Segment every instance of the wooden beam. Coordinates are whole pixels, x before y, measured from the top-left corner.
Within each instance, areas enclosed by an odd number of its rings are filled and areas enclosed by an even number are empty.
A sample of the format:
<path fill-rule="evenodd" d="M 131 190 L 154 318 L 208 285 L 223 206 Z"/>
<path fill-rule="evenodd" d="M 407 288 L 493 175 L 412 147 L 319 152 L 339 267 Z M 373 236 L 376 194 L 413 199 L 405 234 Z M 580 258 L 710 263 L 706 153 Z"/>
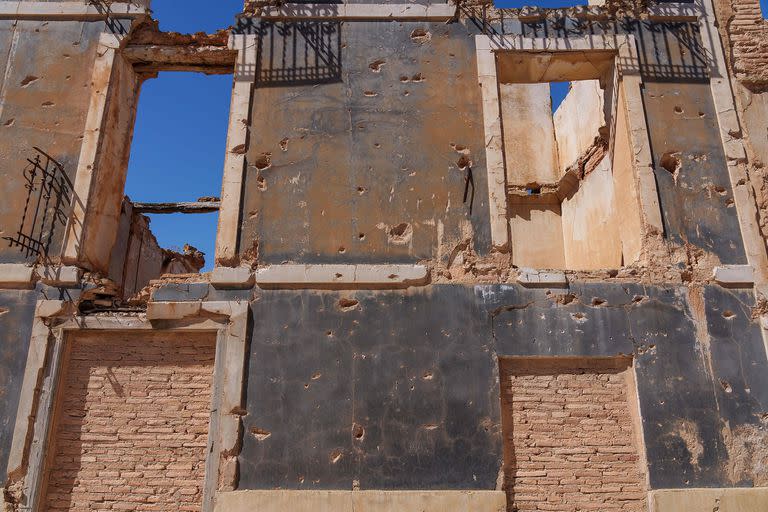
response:
<path fill-rule="evenodd" d="M 209 201 L 207 202 L 183 202 L 161 203 L 133 203 L 133 210 L 138 213 L 157 214 L 168 214 L 179 213 L 192 214 L 217 212 L 220 208 L 220 201 Z"/>

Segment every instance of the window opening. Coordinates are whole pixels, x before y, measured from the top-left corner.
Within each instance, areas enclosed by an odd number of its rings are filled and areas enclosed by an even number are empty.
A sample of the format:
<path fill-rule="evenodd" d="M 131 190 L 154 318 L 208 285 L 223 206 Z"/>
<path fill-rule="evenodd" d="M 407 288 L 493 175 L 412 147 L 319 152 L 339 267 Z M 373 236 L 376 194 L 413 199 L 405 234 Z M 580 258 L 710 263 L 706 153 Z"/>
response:
<path fill-rule="evenodd" d="M 132 212 L 149 218 L 149 228 L 164 259 L 161 273 L 184 273 L 209 270 L 213 267 L 218 216 L 218 204 L 222 181 L 232 82 L 232 75 L 207 75 L 185 72 L 164 72 L 143 84 L 138 106 L 125 192 L 132 204 Z M 142 250 L 146 252 L 152 243 L 152 236 L 142 236 Z M 129 284 L 132 276 L 124 276 Z"/>

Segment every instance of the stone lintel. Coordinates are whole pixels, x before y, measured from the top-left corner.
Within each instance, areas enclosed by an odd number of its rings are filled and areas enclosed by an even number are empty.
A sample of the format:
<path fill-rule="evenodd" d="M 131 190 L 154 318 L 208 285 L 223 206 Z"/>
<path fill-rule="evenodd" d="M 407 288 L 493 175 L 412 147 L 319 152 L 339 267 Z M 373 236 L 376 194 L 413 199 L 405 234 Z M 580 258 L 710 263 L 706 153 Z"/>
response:
<path fill-rule="evenodd" d="M 316 265 L 287 264 L 283 265 L 273 265 L 257 269 L 256 274 L 256 283 L 263 288 L 347 288 L 351 287 L 398 288 L 427 284 L 429 275 L 428 269 L 422 265 L 394 264 L 371 265 L 367 264 L 353 265 Z"/>
<path fill-rule="evenodd" d="M 280 6 L 268 6 L 263 8 L 256 17 L 264 19 L 305 19 L 390 20 L 427 20 L 446 21 L 454 17 L 456 12 L 456 6 L 448 3 L 423 5 L 413 4 L 313 4 L 287 3 Z"/>
<path fill-rule="evenodd" d="M 81 269 L 75 266 L 45 266 L 35 269 L 42 282 L 50 286 L 63 287 L 75 287 L 79 286 L 82 273 Z"/>
<path fill-rule="evenodd" d="M 240 512 L 255 510 L 262 512 L 283 512 L 287 510 L 294 512 L 352 512 L 356 511 L 375 512 L 504 512 L 506 508 L 506 495 L 504 491 L 467 490 L 459 491 L 303 491 L 278 490 L 257 490 L 247 491 L 222 492 L 217 494 L 215 512 Z"/>
<path fill-rule="evenodd" d="M 24 19 L 69 20 L 99 20 L 106 19 L 106 14 L 93 5 L 88 5 L 88 2 L 50 2 L 38 1 L 34 2 L 24 1 L 0 1 L 0 19 Z M 134 5 L 141 2 L 131 2 L 119 3 L 115 2 L 110 5 L 109 16 L 113 18 L 134 18 L 148 15 L 148 9 L 144 6 Z"/>

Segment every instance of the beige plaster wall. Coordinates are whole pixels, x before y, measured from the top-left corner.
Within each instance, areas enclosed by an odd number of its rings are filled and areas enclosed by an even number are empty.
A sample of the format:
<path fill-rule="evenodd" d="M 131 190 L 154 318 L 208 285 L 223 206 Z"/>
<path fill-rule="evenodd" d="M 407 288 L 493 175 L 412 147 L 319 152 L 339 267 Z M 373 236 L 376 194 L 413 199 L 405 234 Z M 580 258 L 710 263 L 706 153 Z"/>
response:
<path fill-rule="evenodd" d="M 581 181 L 579 188 L 573 196 L 564 200 L 561 206 L 562 216 L 563 240 L 566 268 L 573 270 L 593 270 L 607 268 L 620 268 L 622 261 L 621 241 L 614 204 L 613 180 L 609 161 L 606 157 L 598 167 Z"/>
<path fill-rule="evenodd" d="M 559 176 L 557 148 L 552 117 L 550 87 L 548 83 L 532 83 L 530 84 L 499 84 L 500 99 L 504 138 L 504 147 L 507 184 L 522 186 L 557 182 Z"/>
<path fill-rule="evenodd" d="M 561 269 L 565 267 L 565 257 L 563 245 L 563 237 L 560 206 L 555 197 L 543 205 L 541 196 L 512 196 L 510 200 L 510 223 L 512 242 L 512 264 L 523 267 Z"/>
<path fill-rule="evenodd" d="M 572 81 L 570 91 L 557 110 L 554 115 L 555 136 L 557 141 L 560 169 L 563 170 L 575 162 L 578 158 L 593 142 L 598 133 L 599 128 L 605 124 L 603 109 L 603 90 L 599 87 L 599 80 Z"/>

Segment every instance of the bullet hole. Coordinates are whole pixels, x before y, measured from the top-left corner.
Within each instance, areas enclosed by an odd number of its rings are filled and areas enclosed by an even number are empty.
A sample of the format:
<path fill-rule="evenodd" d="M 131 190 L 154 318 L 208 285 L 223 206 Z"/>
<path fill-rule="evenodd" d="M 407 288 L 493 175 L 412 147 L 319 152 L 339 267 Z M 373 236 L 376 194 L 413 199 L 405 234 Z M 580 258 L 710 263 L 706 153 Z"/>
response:
<path fill-rule="evenodd" d="M 329 331 L 326 331 L 326 335 L 327 337 L 331 337 L 333 336 L 333 332 L 331 330 L 327 330 Z"/>
<path fill-rule="evenodd" d="M 471 160 L 470 160 L 468 155 L 462 154 L 457 162 L 457 166 L 460 170 L 464 170 L 471 166 Z"/>
<path fill-rule="evenodd" d="M 729 382 L 723 379 L 719 379 L 720 383 L 724 391 L 729 394 L 733 392 L 732 386 L 731 386 Z"/>
<path fill-rule="evenodd" d="M 734 199 L 732 198 L 730 198 L 725 201 L 726 207 L 730 208 L 734 206 Z"/>
<path fill-rule="evenodd" d="M 430 371 L 425 371 L 422 377 L 425 380 L 433 380 L 434 376 L 432 372 Z"/>
<path fill-rule="evenodd" d="M 400 276 L 397 274 L 390 274 L 389 276 L 388 274 L 388 279 L 392 280 L 395 279 L 396 279 Z"/>
<path fill-rule="evenodd" d="M 287 138 L 283 138 L 279 143 L 281 151 L 286 152 L 288 151 L 288 145 L 289 139 Z"/>
<path fill-rule="evenodd" d="M 431 40 L 431 33 L 421 28 L 417 28 L 412 31 L 410 37 L 412 41 L 418 44 L 425 44 Z"/>
<path fill-rule="evenodd" d="M 645 296 L 637 295 L 635 295 L 632 300 L 633 303 L 638 303 L 643 302 L 646 298 Z"/>
<path fill-rule="evenodd" d="M 267 189 L 267 184 L 264 176 L 261 176 L 261 175 L 256 178 L 258 190 L 262 191 L 266 191 Z"/>
<path fill-rule="evenodd" d="M 418 73 L 414 75 L 413 75 L 411 79 L 412 82 L 416 83 L 420 83 L 425 81 L 425 79 L 422 73 Z"/>
<path fill-rule="evenodd" d="M 345 298 L 341 298 L 338 302 L 339 308 L 343 311 L 349 311 L 355 309 L 359 305 L 359 301 L 355 299 Z"/>
<path fill-rule="evenodd" d="M 39 80 L 39 77 L 32 75 L 28 75 L 22 80 L 20 84 L 22 88 L 25 88 L 31 84 Z"/>
<path fill-rule="evenodd" d="M 591 303 L 592 305 L 597 307 L 602 306 L 605 304 L 606 304 L 606 300 L 601 298 L 596 298 L 598 297 L 594 298 L 593 298 Z"/>
<path fill-rule="evenodd" d="M 705 117 L 705 113 L 701 112 L 698 112 L 698 116 L 701 118 L 704 118 Z"/>
<path fill-rule="evenodd" d="M 340 246 L 338 249 L 338 251 L 340 254 L 344 254 L 346 252 L 346 248 L 344 246 Z"/>
<path fill-rule="evenodd" d="M 727 319 L 731 319 L 735 317 L 736 315 L 733 311 L 729 310 L 725 310 L 722 314 L 723 318 Z"/>
<path fill-rule="evenodd" d="M 352 428 L 352 432 L 354 439 L 360 441 L 364 438 L 365 432 L 365 430 L 363 426 L 359 424 L 355 423 L 354 423 Z"/>
<path fill-rule="evenodd" d="M 663 154 L 660 159 L 660 165 L 673 176 L 675 182 L 676 184 L 681 166 L 680 152 L 672 151 L 668 151 Z"/>
<path fill-rule="evenodd" d="M 725 187 L 721 186 L 715 186 L 714 185 L 713 190 L 720 195 L 726 195 L 727 192 Z"/>
<path fill-rule="evenodd" d="M 46 101 L 41 104 L 42 107 L 51 107 L 55 105 L 55 103 L 50 101 Z"/>
<path fill-rule="evenodd" d="M 380 143 L 376 143 L 375 142 L 374 147 L 378 149 L 379 148 L 381 148 L 381 144 Z"/>
<path fill-rule="evenodd" d="M 372 72 L 376 73 L 380 73 L 382 68 L 386 63 L 385 61 L 380 59 L 373 62 L 369 64 L 369 68 Z"/>
<path fill-rule="evenodd" d="M 360 186 L 356 188 L 359 195 L 362 195 L 368 190 L 364 187 Z"/>
<path fill-rule="evenodd" d="M 366 236 L 364 233 L 359 233 L 358 235 L 358 239 L 361 241 L 365 240 Z"/>
<path fill-rule="evenodd" d="M 369 97 L 375 97 L 379 94 L 373 91 L 365 91 L 364 94 L 364 96 Z"/>
<path fill-rule="evenodd" d="M 12 118 L 3 123 L 3 126 L 8 127 L 12 126 L 14 124 L 15 120 L 16 119 Z"/>
<path fill-rule="evenodd" d="M 424 429 L 430 431 L 436 430 L 438 427 L 438 425 L 430 423 L 428 424 L 423 425 L 423 426 Z"/>
<path fill-rule="evenodd" d="M 263 171 L 271 167 L 272 163 L 272 154 L 269 152 L 265 152 L 258 155 L 254 161 L 253 164 L 258 170 Z"/>
<path fill-rule="evenodd" d="M 250 432 L 258 441 L 264 441 L 270 437 L 271 436 L 271 432 L 255 427 L 251 427 Z"/>
<path fill-rule="evenodd" d="M 246 146 L 245 144 L 241 144 L 232 148 L 230 151 L 233 154 L 244 154 L 246 151 Z"/>
<path fill-rule="evenodd" d="M 587 320 L 586 316 L 582 313 L 580 312 L 576 312 L 578 313 L 572 313 L 571 316 L 577 323 L 583 323 L 587 321 Z"/>
<path fill-rule="evenodd" d="M 409 96 L 410 94 L 410 92 L 408 91 L 404 91 L 403 95 L 405 96 Z"/>
<path fill-rule="evenodd" d="M 317 380 L 321 378 L 322 377 L 322 373 L 318 372 L 316 372 L 311 376 L 311 380 Z"/>
<path fill-rule="evenodd" d="M 337 280 L 342 278 L 343 276 L 344 275 L 340 273 L 336 273 L 335 275 L 335 279 L 337 279 Z"/>
<path fill-rule="evenodd" d="M 343 455 L 341 451 L 337 449 L 334 449 L 330 454 L 330 460 L 332 464 L 334 464 L 338 463 L 341 459 Z"/>
<path fill-rule="evenodd" d="M 554 301 L 556 304 L 564 306 L 570 304 L 576 300 L 576 295 L 568 293 L 566 294 L 557 294 L 548 296 L 549 299 Z"/>
<path fill-rule="evenodd" d="M 674 112 L 677 114 L 681 114 L 685 111 L 679 106 L 675 106 L 674 108 Z"/>
<path fill-rule="evenodd" d="M 396 244 L 406 244 L 411 240 L 413 231 L 412 226 L 408 223 L 401 223 L 394 226 L 389 229 L 388 236 L 389 241 Z"/>
<path fill-rule="evenodd" d="M 401 76 L 400 78 L 400 82 L 405 83 L 409 82 L 410 80 L 408 76 Z"/>

